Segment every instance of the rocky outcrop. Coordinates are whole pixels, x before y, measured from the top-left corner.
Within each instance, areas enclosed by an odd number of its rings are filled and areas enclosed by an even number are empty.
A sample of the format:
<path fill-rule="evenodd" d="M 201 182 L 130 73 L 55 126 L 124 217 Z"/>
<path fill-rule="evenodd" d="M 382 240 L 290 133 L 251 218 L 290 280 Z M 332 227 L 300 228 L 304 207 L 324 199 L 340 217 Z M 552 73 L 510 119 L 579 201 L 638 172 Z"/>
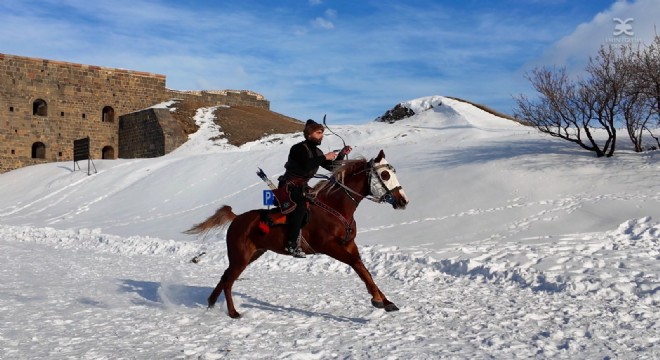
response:
<path fill-rule="evenodd" d="M 399 103 L 394 108 L 387 111 L 381 116 L 375 119 L 375 121 L 380 122 L 394 123 L 395 122 L 415 115 L 415 112 L 411 109 L 406 107 Z"/>

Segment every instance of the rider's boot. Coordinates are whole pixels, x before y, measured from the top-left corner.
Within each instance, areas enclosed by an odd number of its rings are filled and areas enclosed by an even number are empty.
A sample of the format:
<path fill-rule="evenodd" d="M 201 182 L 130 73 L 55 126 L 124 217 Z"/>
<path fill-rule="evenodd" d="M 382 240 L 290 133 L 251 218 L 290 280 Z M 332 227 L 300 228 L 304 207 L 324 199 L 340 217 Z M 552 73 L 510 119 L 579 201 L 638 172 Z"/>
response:
<path fill-rule="evenodd" d="M 290 254 L 294 257 L 299 258 L 305 258 L 306 256 L 299 244 L 300 244 L 300 234 L 297 238 L 292 241 L 290 239 L 285 245 L 285 251 Z"/>

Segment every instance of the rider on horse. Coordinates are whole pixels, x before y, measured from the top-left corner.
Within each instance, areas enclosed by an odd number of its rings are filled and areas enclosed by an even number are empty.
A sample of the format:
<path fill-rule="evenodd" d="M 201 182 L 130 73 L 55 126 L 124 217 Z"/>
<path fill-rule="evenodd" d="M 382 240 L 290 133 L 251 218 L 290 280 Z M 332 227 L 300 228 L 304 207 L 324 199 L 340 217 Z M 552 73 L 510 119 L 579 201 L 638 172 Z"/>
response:
<path fill-rule="evenodd" d="M 317 146 L 322 143 L 324 126 L 310 119 L 306 122 L 303 132 L 305 140 L 291 147 L 285 167 L 286 171 L 279 179 L 278 189 L 286 191 L 291 202 L 286 206 L 282 206 L 283 213 L 287 214 L 287 237 L 284 250 L 295 257 L 306 257 L 299 244 L 301 230 L 304 225 L 307 214 L 306 194 L 309 188 L 308 181 L 314 177 L 320 166 L 332 172 L 334 161 L 342 160 L 353 149 L 349 146 L 345 146 L 340 152 L 335 151 L 324 154 Z"/>

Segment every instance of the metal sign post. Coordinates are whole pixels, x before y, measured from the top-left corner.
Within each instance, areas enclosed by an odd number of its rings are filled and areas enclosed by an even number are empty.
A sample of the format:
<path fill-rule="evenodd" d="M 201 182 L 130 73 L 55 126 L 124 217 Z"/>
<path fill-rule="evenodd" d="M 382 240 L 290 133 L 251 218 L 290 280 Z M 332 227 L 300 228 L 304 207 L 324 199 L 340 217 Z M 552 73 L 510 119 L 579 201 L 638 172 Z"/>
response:
<path fill-rule="evenodd" d="M 273 191 L 271 190 L 263 190 L 263 205 L 268 206 L 273 206 L 275 197 Z"/>
<path fill-rule="evenodd" d="M 97 173 L 97 171 L 93 162 L 90 155 L 90 138 L 86 136 L 86 138 L 74 140 L 74 165 L 73 169 L 76 170 L 76 165 L 78 165 L 78 169 L 82 171 L 79 164 L 76 163 L 81 160 L 88 160 L 88 177 L 90 174 L 90 163 L 94 168 L 94 172 Z"/>

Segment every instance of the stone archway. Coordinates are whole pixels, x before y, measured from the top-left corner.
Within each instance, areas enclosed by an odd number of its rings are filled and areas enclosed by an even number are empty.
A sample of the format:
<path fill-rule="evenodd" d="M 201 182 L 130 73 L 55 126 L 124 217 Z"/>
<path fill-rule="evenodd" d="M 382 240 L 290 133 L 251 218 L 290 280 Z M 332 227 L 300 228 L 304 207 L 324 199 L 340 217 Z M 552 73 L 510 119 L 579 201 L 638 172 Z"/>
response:
<path fill-rule="evenodd" d="M 35 142 L 32 146 L 32 158 L 35 159 L 45 159 L 46 157 L 46 147 L 44 143 L 40 142 Z"/>
<path fill-rule="evenodd" d="M 115 159 L 114 150 L 114 148 L 110 146 L 104 146 L 102 150 L 102 159 Z"/>
<path fill-rule="evenodd" d="M 41 99 L 36 99 L 33 103 L 33 115 L 38 116 L 47 116 L 48 114 L 48 106 L 45 100 Z"/>
<path fill-rule="evenodd" d="M 113 123 L 115 119 L 115 113 L 114 109 L 110 106 L 105 106 L 102 110 L 102 122 L 104 122 Z"/>

